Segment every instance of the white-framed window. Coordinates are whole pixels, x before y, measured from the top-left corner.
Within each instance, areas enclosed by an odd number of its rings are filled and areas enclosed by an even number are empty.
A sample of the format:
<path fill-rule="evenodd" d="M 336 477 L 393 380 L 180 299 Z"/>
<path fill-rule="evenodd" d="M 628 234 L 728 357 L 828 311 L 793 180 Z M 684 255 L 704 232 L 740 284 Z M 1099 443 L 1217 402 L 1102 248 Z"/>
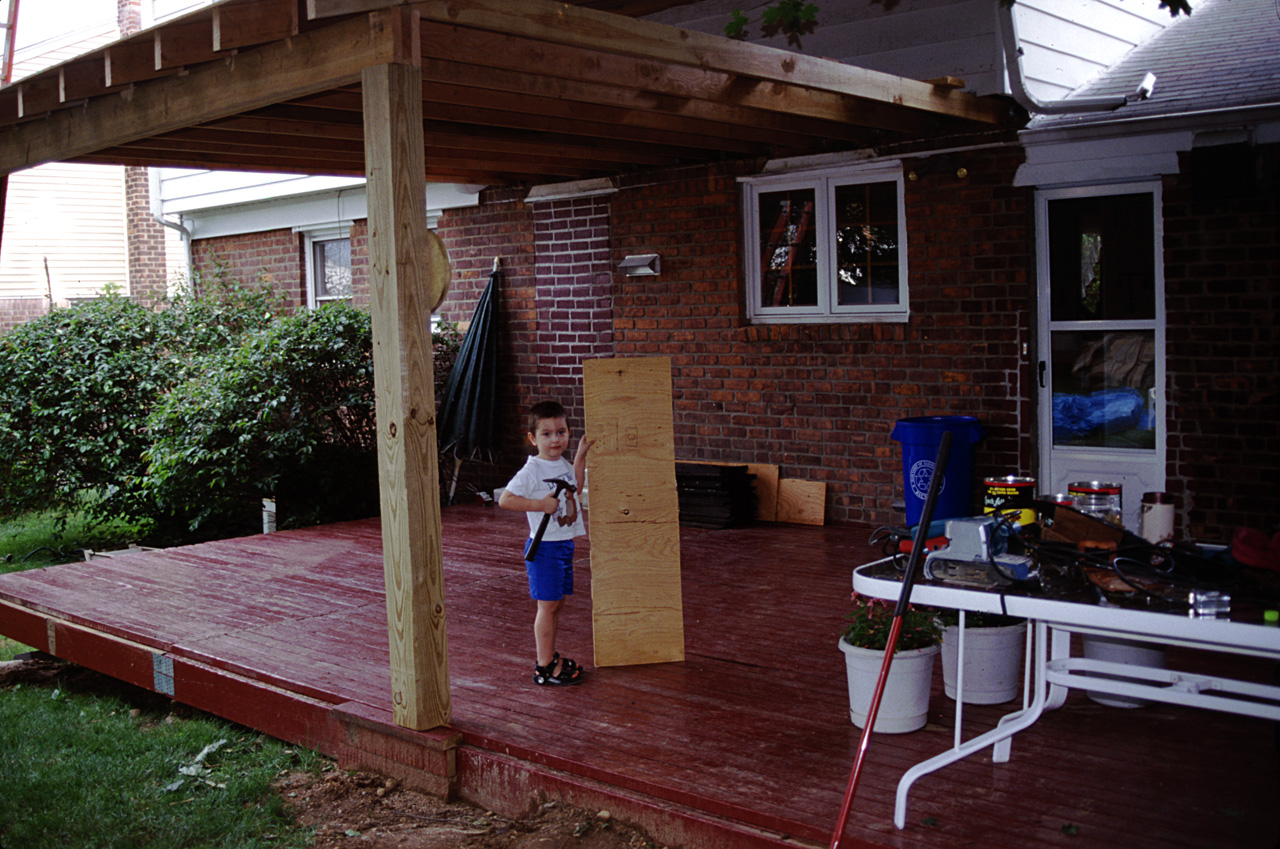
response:
<path fill-rule="evenodd" d="M 744 210 L 746 301 L 748 318 L 755 323 L 853 322 L 905 322 L 909 315 L 907 253 L 902 163 L 893 161 L 814 172 L 763 176 L 744 180 Z"/>
<path fill-rule="evenodd" d="M 315 308 L 331 301 L 348 300 L 352 297 L 352 282 L 350 222 L 301 230 L 304 242 L 304 254 L 306 258 L 307 302 L 309 308 Z"/>

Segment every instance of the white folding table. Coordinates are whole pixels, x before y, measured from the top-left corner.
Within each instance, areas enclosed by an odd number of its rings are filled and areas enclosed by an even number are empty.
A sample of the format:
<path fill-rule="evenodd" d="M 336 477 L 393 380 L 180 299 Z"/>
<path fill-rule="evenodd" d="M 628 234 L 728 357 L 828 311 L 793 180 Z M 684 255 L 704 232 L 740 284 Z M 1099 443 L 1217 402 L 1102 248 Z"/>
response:
<path fill-rule="evenodd" d="M 1280 628 L 1220 618 L 1194 617 L 1183 614 L 1124 608 L 1103 603 L 1086 603 L 1001 593 L 991 590 L 920 581 L 913 585 L 911 603 L 960 610 L 959 656 L 956 701 L 955 741 L 952 748 L 909 769 L 898 783 L 894 819 L 895 827 L 904 828 L 908 793 L 915 780 L 992 745 L 994 763 L 1008 761 L 1012 736 L 1034 724 L 1046 709 L 1060 708 L 1070 687 L 1085 688 L 1091 691 L 1235 713 L 1280 721 L 1280 686 L 1071 656 L 1070 636 L 1073 632 L 1200 649 L 1280 659 Z M 962 742 L 964 620 L 966 612 L 1001 613 L 1029 620 L 1023 708 L 1002 717 L 995 728 Z M 852 576 L 856 593 L 896 601 L 903 584 L 891 565 L 892 557 L 856 567 Z"/>

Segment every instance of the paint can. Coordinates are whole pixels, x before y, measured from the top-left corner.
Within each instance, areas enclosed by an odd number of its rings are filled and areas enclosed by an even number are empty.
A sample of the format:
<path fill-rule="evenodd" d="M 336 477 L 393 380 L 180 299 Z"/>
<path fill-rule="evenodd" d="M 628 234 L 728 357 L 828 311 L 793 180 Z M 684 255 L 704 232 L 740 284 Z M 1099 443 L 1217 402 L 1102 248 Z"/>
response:
<path fill-rule="evenodd" d="M 1123 526 L 1122 497 L 1122 485 L 1118 483 L 1094 481 L 1081 481 L 1068 484 L 1068 492 L 1072 497 L 1074 509 L 1117 526 Z"/>
<path fill-rule="evenodd" d="M 1175 496 L 1165 492 L 1147 492 L 1142 495 L 1140 514 L 1140 535 L 1152 544 L 1172 543 L 1174 532 Z"/>
<path fill-rule="evenodd" d="M 1036 522 L 1036 512 L 1033 507 L 1036 479 L 1032 477 L 1010 476 L 984 478 L 984 514 L 998 513 L 1009 517 L 1024 527 Z"/>

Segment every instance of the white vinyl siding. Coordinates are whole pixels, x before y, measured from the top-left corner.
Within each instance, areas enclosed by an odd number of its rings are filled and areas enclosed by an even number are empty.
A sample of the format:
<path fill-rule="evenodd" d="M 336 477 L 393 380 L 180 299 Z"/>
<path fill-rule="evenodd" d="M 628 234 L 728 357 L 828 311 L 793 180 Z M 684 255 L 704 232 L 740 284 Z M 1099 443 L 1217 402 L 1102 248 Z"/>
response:
<path fill-rule="evenodd" d="M 9 179 L 2 243 L 0 247 L 0 298 L 47 297 L 51 289 L 55 302 L 64 303 L 70 299 L 96 297 L 107 284 L 115 284 L 128 293 L 128 263 L 125 218 L 125 197 L 122 167 L 56 163 L 12 174 Z"/>

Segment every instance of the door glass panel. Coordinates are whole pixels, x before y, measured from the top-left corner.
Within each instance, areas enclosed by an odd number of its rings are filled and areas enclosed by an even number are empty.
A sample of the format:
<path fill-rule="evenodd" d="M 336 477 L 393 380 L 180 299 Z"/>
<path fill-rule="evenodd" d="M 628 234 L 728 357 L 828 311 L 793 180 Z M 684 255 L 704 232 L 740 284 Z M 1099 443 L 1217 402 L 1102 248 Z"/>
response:
<path fill-rule="evenodd" d="M 810 189 L 761 193 L 759 197 L 759 231 L 761 235 L 761 278 L 760 307 L 779 307 L 818 306 L 816 229 L 814 225 L 815 191 Z"/>
<path fill-rule="evenodd" d="M 1056 331 L 1051 334 L 1053 368 L 1051 380 L 1053 412 L 1053 441 L 1055 445 L 1147 449 L 1155 447 L 1155 365 L 1154 360 L 1155 340 L 1153 331 Z"/>
<path fill-rule="evenodd" d="M 1049 204 L 1051 321 L 1109 321 L 1153 319 L 1155 312 L 1155 275 L 1153 245 L 1153 200 L 1148 193 L 1053 200 Z"/>

